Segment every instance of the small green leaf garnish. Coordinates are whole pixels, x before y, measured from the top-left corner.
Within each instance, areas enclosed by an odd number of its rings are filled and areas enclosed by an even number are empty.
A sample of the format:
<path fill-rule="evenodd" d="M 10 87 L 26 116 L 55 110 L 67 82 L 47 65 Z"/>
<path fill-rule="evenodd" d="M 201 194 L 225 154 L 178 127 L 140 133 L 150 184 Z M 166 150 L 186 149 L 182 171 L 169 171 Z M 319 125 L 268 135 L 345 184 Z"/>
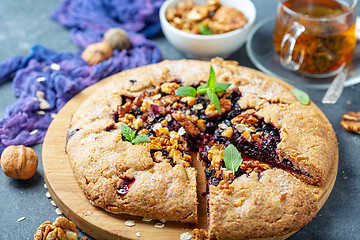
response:
<path fill-rule="evenodd" d="M 131 129 L 131 128 L 124 124 L 121 124 L 121 129 L 120 127 L 122 135 L 126 138 L 126 140 L 130 142 L 135 138 L 135 134 L 136 132 Z"/>
<path fill-rule="evenodd" d="M 227 90 L 227 88 L 232 84 L 228 83 L 216 83 L 215 86 L 215 92 L 223 92 Z M 219 89 L 218 91 L 216 90 Z"/>
<path fill-rule="evenodd" d="M 143 134 L 140 135 L 139 135 L 132 141 L 130 142 L 134 144 L 136 143 L 140 143 L 149 142 L 150 140 L 148 136 Z"/>
<path fill-rule="evenodd" d="M 225 149 L 223 153 L 223 157 L 225 165 L 225 166 L 228 170 L 233 172 L 233 173 L 235 177 L 235 174 L 238 170 L 243 161 L 241 155 L 234 145 L 230 144 Z"/>
<path fill-rule="evenodd" d="M 197 92 L 197 91 L 194 87 L 188 86 L 182 86 L 178 88 L 176 92 L 176 96 L 186 96 L 195 97 Z"/>
<path fill-rule="evenodd" d="M 212 33 L 210 29 L 204 24 L 202 23 L 200 23 L 199 26 L 200 33 L 203 35 L 212 35 Z"/>
<path fill-rule="evenodd" d="M 309 95 L 305 92 L 299 89 L 292 89 L 290 90 L 300 102 L 303 105 L 308 105 L 310 104 L 310 100 Z"/>
<path fill-rule="evenodd" d="M 210 100 L 214 105 L 219 113 L 221 113 L 221 109 L 219 101 L 219 99 L 216 93 L 220 93 L 226 91 L 227 89 L 231 84 L 229 83 L 217 83 L 214 69 L 213 69 L 211 65 L 210 69 L 209 78 L 207 83 L 202 85 L 201 85 L 196 89 L 190 86 L 182 86 L 177 89 L 176 93 L 177 97 L 178 95 L 195 97 L 197 93 L 200 94 L 207 94 Z"/>
<path fill-rule="evenodd" d="M 215 90 L 209 89 L 207 89 L 207 92 L 206 92 L 210 100 L 214 105 L 218 111 L 220 113 L 221 113 L 221 109 L 218 96 L 217 95 L 214 91 Z"/>
<path fill-rule="evenodd" d="M 210 68 L 209 79 L 208 77 L 207 87 L 210 89 L 214 88 L 216 84 L 216 77 L 215 72 L 212 66 Z"/>
<path fill-rule="evenodd" d="M 139 135 L 135 138 L 136 131 L 132 130 L 131 128 L 124 124 L 121 124 L 120 128 L 121 130 L 122 135 L 126 138 L 125 139 L 133 144 L 136 143 L 140 143 L 149 142 L 150 140 L 148 136 L 143 134 Z"/>

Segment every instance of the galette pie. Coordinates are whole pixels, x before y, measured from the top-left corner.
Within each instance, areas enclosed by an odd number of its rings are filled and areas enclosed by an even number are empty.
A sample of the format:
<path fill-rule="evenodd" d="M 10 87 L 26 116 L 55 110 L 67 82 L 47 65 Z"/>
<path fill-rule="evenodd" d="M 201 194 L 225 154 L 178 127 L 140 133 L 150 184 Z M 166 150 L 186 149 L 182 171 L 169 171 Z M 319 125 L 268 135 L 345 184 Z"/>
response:
<path fill-rule="evenodd" d="M 197 171 L 193 166 L 193 161 L 201 161 L 205 170 L 206 192 L 209 232 L 202 234 L 211 239 L 265 238 L 284 235 L 298 230 L 309 222 L 316 214 L 321 206 L 319 202 L 335 178 L 338 156 L 337 140 L 331 125 L 322 112 L 312 103 L 304 106 L 290 90 L 292 86 L 259 72 L 238 66 L 236 62 L 216 58 L 210 62 L 193 60 L 166 61 L 122 72 L 112 81 L 85 100 L 72 117 L 67 139 L 66 151 L 77 181 L 91 203 L 113 213 L 123 213 L 145 217 L 192 223 L 197 223 Z M 197 152 L 197 158 L 192 159 L 191 152 Z M 215 70 L 212 76 L 211 67 Z"/>

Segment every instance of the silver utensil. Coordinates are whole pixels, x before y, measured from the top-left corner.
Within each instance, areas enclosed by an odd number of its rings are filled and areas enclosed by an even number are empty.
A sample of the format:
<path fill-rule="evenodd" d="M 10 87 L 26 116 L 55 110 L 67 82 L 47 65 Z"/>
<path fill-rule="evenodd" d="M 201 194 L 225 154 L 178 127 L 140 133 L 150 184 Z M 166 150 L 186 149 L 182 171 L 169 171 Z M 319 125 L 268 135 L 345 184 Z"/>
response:
<path fill-rule="evenodd" d="M 341 95 L 342 92 L 344 87 L 344 83 L 347 77 L 349 71 L 349 67 L 345 67 L 345 69 L 336 76 L 330 85 L 325 94 L 322 100 L 322 103 L 325 104 L 335 104 Z"/>

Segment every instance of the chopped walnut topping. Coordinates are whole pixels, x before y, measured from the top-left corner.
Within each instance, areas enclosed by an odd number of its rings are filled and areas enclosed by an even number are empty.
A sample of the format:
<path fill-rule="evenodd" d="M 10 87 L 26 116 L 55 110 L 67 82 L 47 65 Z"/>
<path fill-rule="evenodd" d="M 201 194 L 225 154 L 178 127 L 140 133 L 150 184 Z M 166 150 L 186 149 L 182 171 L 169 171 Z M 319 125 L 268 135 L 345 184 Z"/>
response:
<path fill-rule="evenodd" d="M 164 156 L 163 155 L 161 151 L 157 151 L 156 153 L 155 151 L 154 157 L 153 157 L 156 163 L 157 162 L 163 162 L 167 160 L 168 159 Z"/>
<path fill-rule="evenodd" d="M 180 99 L 180 103 L 181 102 L 187 103 L 188 106 L 194 106 L 192 105 L 196 104 L 197 101 L 195 97 L 193 97 L 185 96 L 187 97 L 183 97 Z"/>
<path fill-rule="evenodd" d="M 169 158 L 170 156 L 173 160 L 174 164 L 182 164 L 186 167 L 190 167 L 190 165 L 188 161 L 191 161 L 191 158 L 188 154 L 186 158 L 183 157 L 181 152 L 179 150 L 171 149 L 171 151 L 169 153 Z"/>
<path fill-rule="evenodd" d="M 124 117 L 126 113 L 130 112 L 131 108 L 131 103 L 127 102 L 129 103 L 125 103 L 123 106 L 119 106 L 117 112 L 118 110 L 118 114 L 119 118 L 120 118 Z"/>
<path fill-rule="evenodd" d="M 233 128 L 231 127 L 229 127 L 225 129 L 221 134 L 222 137 L 231 138 L 233 134 Z"/>
<path fill-rule="evenodd" d="M 360 112 L 357 113 L 353 112 L 348 112 L 342 116 L 341 126 L 348 131 L 352 131 L 356 133 L 360 134 Z"/>
<path fill-rule="evenodd" d="M 205 115 L 209 117 L 214 117 L 220 114 L 217 110 L 214 104 L 211 102 L 207 107 L 205 110 Z M 231 102 L 227 99 L 224 98 L 220 99 L 220 106 L 221 114 L 222 114 L 231 110 Z"/>
<path fill-rule="evenodd" d="M 145 129 L 141 129 L 138 133 L 138 135 L 142 134 L 146 135 L 149 134 L 149 130 Z"/>
<path fill-rule="evenodd" d="M 151 150 L 162 150 L 161 139 L 156 137 L 150 136 L 149 139 L 150 137 L 150 142 L 140 143 L 136 143 L 136 145 L 139 145 L 144 146 L 150 149 Z"/>
<path fill-rule="evenodd" d="M 171 105 L 172 104 L 180 99 L 180 96 L 171 95 L 168 95 L 164 96 L 160 99 L 161 103 L 165 106 Z"/>
<path fill-rule="evenodd" d="M 204 119 L 200 119 L 196 121 L 196 126 L 201 130 L 199 131 L 204 132 L 206 130 L 206 126 L 205 121 Z"/>
<path fill-rule="evenodd" d="M 202 110 L 203 109 L 203 105 L 200 103 L 198 104 L 193 105 L 193 109 L 196 110 Z"/>
<path fill-rule="evenodd" d="M 224 150 L 222 145 L 217 144 L 213 146 L 212 146 L 209 151 L 208 154 L 208 158 L 211 163 L 211 166 L 219 170 L 219 173 L 217 174 L 221 175 L 221 171 L 220 170 L 222 161 L 223 161 L 222 155 L 223 155 Z"/>
<path fill-rule="evenodd" d="M 78 236 L 78 232 L 76 227 L 75 224 L 64 217 L 58 217 L 55 221 L 54 223 L 47 221 L 40 225 L 36 232 L 34 236 L 34 240 L 56 239 L 72 240 L 76 240 Z"/>
<path fill-rule="evenodd" d="M 172 114 L 172 117 L 176 120 L 185 128 L 186 132 L 190 134 L 190 135 L 194 137 L 200 134 L 200 129 L 194 125 L 191 121 L 187 119 L 185 115 L 180 111 L 177 111 Z"/>
<path fill-rule="evenodd" d="M 143 122 L 142 118 L 138 118 L 140 117 L 136 118 L 133 122 L 133 125 L 136 130 L 139 130 L 140 128 L 141 126 L 142 128 Z"/>
<path fill-rule="evenodd" d="M 176 94 L 176 90 L 180 87 L 180 85 L 176 83 L 165 83 L 161 85 L 161 90 L 163 93 L 175 95 Z"/>
<path fill-rule="evenodd" d="M 250 127 L 252 126 L 257 127 L 258 125 L 259 120 L 252 114 L 248 113 L 246 113 L 237 116 L 231 120 L 231 123 L 236 126 L 236 125 L 241 124 L 246 125 L 244 126 L 246 127 Z M 237 127 L 241 128 L 240 127 L 241 125 Z"/>

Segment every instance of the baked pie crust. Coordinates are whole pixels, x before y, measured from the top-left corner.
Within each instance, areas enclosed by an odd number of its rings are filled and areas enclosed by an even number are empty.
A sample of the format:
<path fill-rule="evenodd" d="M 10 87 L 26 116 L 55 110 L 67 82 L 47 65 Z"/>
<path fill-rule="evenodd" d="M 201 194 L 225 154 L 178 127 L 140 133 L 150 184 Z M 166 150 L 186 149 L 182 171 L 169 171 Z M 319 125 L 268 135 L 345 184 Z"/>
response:
<path fill-rule="evenodd" d="M 124 213 L 145 217 L 192 223 L 197 223 L 197 191 L 196 172 L 191 163 L 190 151 L 199 151 L 198 158 L 206 169 L 209 232 L 206 237 L 214 239 L 266 238 L 285 235 L 298 230 L 309 222 L 319 210 L 319 199 L 333 179 L 338 157 L 338 148 L 335 134 L 328 120 L 314 104 L 303 106 L 289 90 L 290 85 L 239 66 L 233 61 L 227 61 L 217 58 L 210 62 L 193 60 L 166 61 L 122 72 L 117 75 L 118 80 L 110 82 L 87 99 L 73 115 L 68 132 L 66 151 L 77 181 L 91 203 L 113 213 Z M 222 110 L 220 116 L 205 95 L 198 95 L 194 98 L 174 95 L 180 85 L 198 85 L 208 80 L 210 65 L 214 68 L 218 82 L 227 82 L 232 84 L 226 92 L 218 94 Z M 235 175 L 225 168 L 221 155 L 224 147 L 230 143 L 235 145 L 242 155 L 244 161 Z M 132 144 L 121 135 L 120 124 L 126 124 L 138 133 L 149 135 L 151 142 Z"/>

